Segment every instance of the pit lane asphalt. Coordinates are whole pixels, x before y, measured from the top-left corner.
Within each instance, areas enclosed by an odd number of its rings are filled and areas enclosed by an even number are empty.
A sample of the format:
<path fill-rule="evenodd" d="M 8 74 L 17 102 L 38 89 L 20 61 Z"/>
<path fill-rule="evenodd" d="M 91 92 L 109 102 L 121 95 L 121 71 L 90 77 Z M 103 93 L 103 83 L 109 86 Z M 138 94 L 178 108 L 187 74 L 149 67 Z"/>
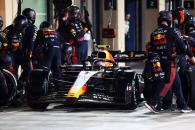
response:
<path fill-rule="evenodd" d="M 187 113 L 183 114 L 178 111 L 164 111 L 159 114 L 153 114 L 147 109 L 143 106 L 139 107 L 135 110 L 122 110 L 119 108 L 111 106 L 66 106 L 59 104 L 51 104 L 46 111 L 34 111 L 30 108 L 26 106 L 21 107 L 17 108 L 1 108 L 0 117 L 0 130 L 185 130 L 195 130 L 195 110 L 191 113 Z"/>
<path fill-rule="evenodd" d="M 178 111 L 164 111 L 159 114 L 153 114 L 147 109 L 142 105 L 135 110 L 122 110 L 119 108 L 111 106 L 103 106 L 99 105 L 93 106 L 66 106 L 59 104 L 51 104 L 46 111 L 35 111 L 27 106 L 16 108 L 10 108 L 5 107 L 0 109 L 0 130 L 195 130 L 195 112 L 183 114 Z M 142 73 L 143 64 L 137 63 L 130 63 L 131 67 L 138 73 Z"/>

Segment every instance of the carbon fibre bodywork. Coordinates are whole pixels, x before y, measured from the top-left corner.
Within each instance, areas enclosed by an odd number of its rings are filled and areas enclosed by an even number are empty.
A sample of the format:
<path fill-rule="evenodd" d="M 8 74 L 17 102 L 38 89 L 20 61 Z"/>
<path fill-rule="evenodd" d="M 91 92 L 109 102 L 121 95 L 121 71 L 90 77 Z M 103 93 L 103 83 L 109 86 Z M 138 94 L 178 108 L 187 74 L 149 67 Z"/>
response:
<path fill-rule="evenodd" d="M 69 65 L 61 66 L 62 77 L 60 80 L 53 78 L 49 70 L 43 69 L 36 69 L 31 72 L 30 79 L 30 84 L 28 88 L 28 102 L 30 107 L 36 109 L 45 109 L 49 104 L 54 102 L 67 103 L 98 103 L 105 104 L 103 103 L 110 104 L 121 105 L 128 109 L 135 109 L 139 103 L 141 92 L 140 84 L 138 83 L 140 75 L 134 71 L 128 66 L 120 67 L 116 64 L 111 67 L 101 68 L 93 65 L 94 60 L 98 60 L 102 61 L 104 59 L 98 58 L 89 58 L 91 65 L 82 64 L 84 65 Z"/>

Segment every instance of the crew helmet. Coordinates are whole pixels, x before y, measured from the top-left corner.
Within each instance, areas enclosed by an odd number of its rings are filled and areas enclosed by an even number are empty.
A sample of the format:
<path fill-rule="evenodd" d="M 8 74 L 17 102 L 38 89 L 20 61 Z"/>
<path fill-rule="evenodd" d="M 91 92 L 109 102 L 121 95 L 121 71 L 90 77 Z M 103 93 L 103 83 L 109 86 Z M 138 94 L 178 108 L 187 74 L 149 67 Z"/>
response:
<path fill-rule="evenodd" d="M 52 26 L 50 22 L 46 21 L 44 21 L 40 24 L 39 28 L 41 29 L 46 28 L 50 28 Z"/>
<path fill-rule="evenodd" d="M 79 7 L 75 5 L 71 5 L 68 9 L 68 14 L 70 19 L 75 20 L 79 19 L 80 17 L 80 8 Z"/>
<path fill-rule="evenodd" d="M 170 26 L 172 22 L 172 13 L 169 11 L 160 11 L 159 14 L 158 21 L 158 25 L 161 25 L 162 23 L 162 21 L 166 21 L 168 24 Z"/>
<path fill-rule="evenodd" d="M 187 31 L 190 27 L 193 27 L 195 30 L 195 17 L 191 16 L 186 23 L 186 27 Z"/>
<path fill-rule="evenodd" d="M 30 23 L 34 24 L 36 19 L 36 13 L 34 9 L 29 8 L 25 8 L 22 13 L 22 15 L 26 16 Z"/>
<path fill-rule="evenodd" d="M 13 23 L 13 27 L 17 30 L 15 31 L 22 32 L 28 27 L 28 20 L 25 16 L 21 15 L 19 15 L 14 19 Z"/>
<path fill-rule="evenodd" d="M 186 8 L 178 7 L 177 9 L 173 11 L 173 18 L 178 20 L 178 24 L 181 25 L 185 23 L 188 18 L 190 14 L 189 14 L 188 10 L 184 9 Z"/>

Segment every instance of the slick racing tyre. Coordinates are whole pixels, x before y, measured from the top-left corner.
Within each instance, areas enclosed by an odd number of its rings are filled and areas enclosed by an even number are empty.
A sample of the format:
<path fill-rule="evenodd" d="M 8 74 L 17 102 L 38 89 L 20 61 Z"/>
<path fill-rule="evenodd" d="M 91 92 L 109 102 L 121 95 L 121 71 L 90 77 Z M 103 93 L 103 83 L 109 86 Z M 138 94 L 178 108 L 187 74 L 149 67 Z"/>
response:
<path fill-rule="evenodd" d="M 122 103 L 121 107 L 119 108 L 129 110 L 133 110 L 137 108 L 137 104 L 136 91 L 137 91 L 136 84 L 136 73 L 133 71 L 120 71 L 117 75 L 119 76 L 115 78 L 117 78 L 117 82 L 115 83 L 116 89 L 115 87 L 116 91 L 116 96 L 117 94 L 116 102 Z"/>
<path fill-rule="evenodd" d="M 7 102 L 8 92 L 7 86 L 4 74 L 0 71 L 0 106 L 3 105 Z"/>
<path fill-rule="evenodd" d="M 17 88 L 17 81 L 15 77 L 10 71 L 6 69 L 2 69 L 2 72 L 6 80 L 6 82 L 8 90 L 8 102 L 11 102 L 16 94 Z"/>
<path fill-rule="evenodd" d="M 194 110 L 195 108 L 195 79 L 194 81 L 195 73 L 195 69 L 193 68 L 190 70 L 186 71 L 187 83 L 187 87 L 189 88 L 188 101 L 189 106 Z"/>
<path fill-rule="evenodd" d="M 125 104 L 125 109 L 128 109 L 133 110 L 137 108 L 136 95 L 135 81 L 133 79 L 132 82 L 127 84 L 125 92 L 125 102 L 126 106 Z"/>
<path fill-rule="evenodd" d="M 49 87 L 49 80 L 50 74 L 48 70 L 40 69 L 36 69 L 34 70 L 30 73 L 29 82 L 29 88 L 28 86 L 27 91 L 28 105 L 33 109 L 46 109 L 49 104 L 48 102 L 40 101 L 40 98 L 43 96 L 47 96 L 49 92 L 48 93 Z"/>

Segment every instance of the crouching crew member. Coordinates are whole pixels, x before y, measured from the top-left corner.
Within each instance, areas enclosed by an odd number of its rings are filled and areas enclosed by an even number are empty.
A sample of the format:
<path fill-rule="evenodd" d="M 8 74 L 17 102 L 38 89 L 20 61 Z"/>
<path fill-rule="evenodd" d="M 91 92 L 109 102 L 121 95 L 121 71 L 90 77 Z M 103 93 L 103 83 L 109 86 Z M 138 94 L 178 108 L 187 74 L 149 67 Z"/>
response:
<path fill-rule="evenodd" d="M 149 44 L 149 54 L 158 54 L 160 57 L 160 62 L 162 69 L 162 70 L 165 74 L 163 82 L 156 84 L 156 89 L 154 94 L 151 98 L 151 99 L 146 102 L 145 105 L 148 109 L 155 113 L 158 113 L 160 109 L 158 108 L 162 105 L 162 100 L 170 89 L 172 85 L 172 87 L 177 97 L 179 107 L 181 108 L 181 112 L 190 112 L 191 110 L 187 105 L 183 96 L 182 88 L 181 86 L 181 82 L 176 69 L 177 67 L 176 58 L 178 50 L 180 52 L 187 53 L 193 62 L 195 62 L 195 58 L 193 57 L 192 53 L 186 51 L 185 45 L 182 39 L 181 40 L 181 35 L 179 31 L 175 30 L 170 27 L 172 22 L 172 16 L 171 12 L 167 11 L 162 11 L 159 13 L 158 22 L 158 27 L 153 33 L 152 31 L 151 38 Z"/>
<path fill-rule="evenodd" d="M 60 78 L 61 76 L 60 68 L 61 62 L 61 53 L 60 40 L 59 36 L 57 32 L 51 29 L 51 25 L 49 22 L 45 21 L 43 22 L 42 22 L 40 26 L 40 31 L 39 29 L 38 33 L 35 46 L 35 51 L 34 51 L 36 58 L 34 59 L 39 59 L 38 61 L 41 66 L 52 70 L 52 73 L 55 78 Z M 36 54 L 37 52 L 42 52 L 40 53 Z"/>
<path fill-rule="evenodd" d="M 12 59 L 12 63 L 15 71 L 16 78 L 18 79 L 18 69 L 20 64 L 23 69 L 24 67 L 24 60 L 22 48 L 22 40 L 23 34 L 28 25 L 28 21 L 26 17 L 22 15 L 19 15 L 14 19 L 13 24 L 5 28 L 2 33 L 2 36 L 7 39 L 7 44 L 6 44 L 3 46 L 1 51 L 10 55 Z"/>
<path fill-rule="evenodd" d="M 21 65 L 23 69 L 23 59 L 22 44 L 21 39 L 22 41 L 22 34 L 28 25 L 27 17 L 20 15 L 14 19 L 13 24 L 5 28 L 1 34 L 1 41 L 0 58 L 0 65 L 1 69 L 7 69 L 12 73 L 15 75 L 16 79 L 18 79 L 18 69 L 19 65 Z M 13 96 L 12 90 L 15 91 L 15 88 L 11 88 L 14 87 L 9 85 L 11 83 L 6 82 L 4 75 L 0 71 L 0 78 L 1 82 L 0 86 L 0 105 L 3 105 L 8 102 L 12 95 Z M 8 89 L 8 84 L 9 86 L 9 88 Z"/>
<path fill-rule="evenodd" d="M 3 19 L 0 15 L 0 106 L 4 104 L 6 102 L 8 95 L 8 90 L 6 80 L 4 75 L 1 71 L 1 69 L 4 69 L 3 61 L 1 61 L 5 59 L 5 58 L 2 52 L 2 47 L 6 45 L 7 45 L 7 41 L 2 35 Z"/>

